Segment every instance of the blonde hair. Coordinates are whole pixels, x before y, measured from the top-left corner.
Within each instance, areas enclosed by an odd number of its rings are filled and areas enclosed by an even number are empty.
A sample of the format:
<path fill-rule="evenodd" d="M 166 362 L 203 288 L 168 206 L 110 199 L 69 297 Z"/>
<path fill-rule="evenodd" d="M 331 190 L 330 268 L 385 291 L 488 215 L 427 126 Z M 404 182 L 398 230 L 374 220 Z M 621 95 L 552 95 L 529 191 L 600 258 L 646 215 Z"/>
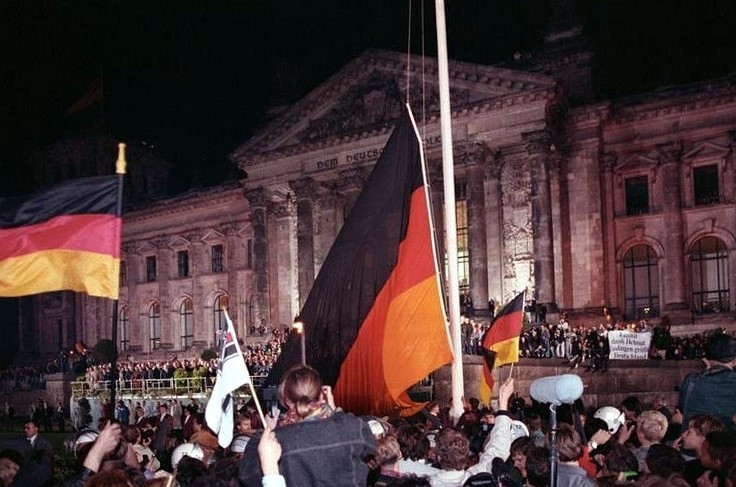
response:
<path fill-rule="evenodd" d="M 649 410 L 641 413 L 637 419 L 637 432 L 646 440 L 650 442 L 660 442 L 664 437 L 668 428 L 668 422 L 665 416 L 658 411 Z"/>
<path fill-rule="evenodd" d="M 376 450 L 365 460 L 371 470 L 382 467 L 394 464 L 402 458 L 400 446 L 395 436 L 389 434 L 377 440 Z"/>
<path fill-rule="evenodd" d="M 296 365 L 287 370 L 279 387 L 279 391 L 282 404 L 297 414 L 301 419 L 305 418 L 315 409 L 315 405 L 321 398 L 323 384 L 316 370 L 306 365 Z"/>

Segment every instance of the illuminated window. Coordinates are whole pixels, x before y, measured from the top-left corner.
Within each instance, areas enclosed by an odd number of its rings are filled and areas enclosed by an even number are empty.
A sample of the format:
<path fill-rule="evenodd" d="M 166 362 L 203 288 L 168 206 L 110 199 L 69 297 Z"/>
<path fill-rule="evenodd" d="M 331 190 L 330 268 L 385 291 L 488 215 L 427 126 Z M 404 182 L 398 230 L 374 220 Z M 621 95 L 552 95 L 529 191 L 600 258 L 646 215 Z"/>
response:
<path fill-rule="evenodd" d="M 628 250 L 624 256 L 623 264 L 625 295 L 625 314 L 628 319 L 635 319 L 658 316 L 659 310 L 658 264 L 656 254 L 649 245 L 637 245 Z"/>
<path fill-rule="evenodd" d="M 692 284 L 692 304 L 693 310 L 699 313 L 711 313 L 729 310 L 730 306 L 729 301 L 728 257 L 726 247 L 723 241 L 715 237 L 703 237 L 692 246 L 690 253 Z"/>
<path fill-rule="evenodd" d="M 458 280 L 460 295 L 469 293 L 470 287 L 470 253 L 468 241 L 467 201 L 465 184 L 457 182 L 455 191 L 456 197 L 456 217 L 457 239 L 458 261 Z M 445 255 L 445 275 L 447 275 L 447 255 Z"/>
<path fill-rule="evenodd" d="M 223 309 L 227 309 L 228 305 L 228 295 L 219 295 L 215 300 L 213 311 L 213 319 L 215 334 L 215 344 L 219 344 L 218 343 L 219 336 L 221 331 L 227 329 L 227 324 Z"/>
<path fill-rule="evenodd" d="M 177 259 L 178 277 L 182 278 L 189 276 L 189 260 L 188 251 L 183 250 L 177 252 Z"/>
<path fill-rule="evenodd" d="M 150 346 L 150 350 L 156 350 L 160 348 L 161 342 L 160 310 L 160 306 L 158 303 L 154 303 L 149 309 L 149 328 Z"/>
<path fill-rule="evenodd" d="M 626 202 L 626 215 L 637 215 L 649 213 L 649 205 L 648 182 L 647 176 L 639 176 L 637 177 L 628 178 L 625 180 Z"/>
<path fill-rule="evenodd" d="M 694 197 L 696 205 L 704 205 L 715 204 L 719 202 L 718 166 L 714 164 L 711 165 L 697 167 L 693 171 Z"/>
<path fill-rule="evenodd" d="M 185 299 L 182 303 L 180 307 L 181 338 L 181 349 L 185 350 L 192 346 L 194 341 L 193 312 L 193 303 L 191 299 Z"/>
<path fill-rule="evenodd" d="M 128 307 L 123 307 L 120 312 L 119 319 L 119 326 L 118 328 L 120 344 L 120 351 L 128 351 L 130 344 L 130 325 L 129 312 Z"/>
<path fill-rule="evenodd" d="M 211 247 L 211 261 L 212 273 L 222 273 L 224 270 L 224 265 L 223 261 L 224 257 L 224 252 L 223 245 L 215 245 Z"/>

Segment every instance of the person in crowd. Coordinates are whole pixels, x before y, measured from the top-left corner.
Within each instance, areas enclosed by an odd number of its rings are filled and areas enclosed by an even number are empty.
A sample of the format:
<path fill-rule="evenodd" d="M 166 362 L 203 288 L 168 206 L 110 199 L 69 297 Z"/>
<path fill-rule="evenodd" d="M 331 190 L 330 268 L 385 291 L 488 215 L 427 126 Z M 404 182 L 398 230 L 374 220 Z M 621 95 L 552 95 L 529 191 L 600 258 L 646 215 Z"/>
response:
<path fill-rule="evenodd" d="M 434 475 L 439 472 L 439 469 L 433 467 L 428 459 L 428 455 L 430 450 L 430 443 L 425 433 L 425 428 L 419 425 L 407 424 L 403 424 L 396 429 L 396 436 L 401 452 L 401 457 L 398 463 L 398 469 L 403 474 L 414 474 L 422 476 L 429 476 Z"/>
<path fill-rule="evenodd" d="M 287 421 L 274 431 L 283 452 L 280 464 L 280 470 L 288 485 L 346 485 L 365 484 L 369 470 L 362 459 L 375 449 L 375 439 L 367 423 L 354 415 L 336 410 L 330 388 L 325 388 L 317 372 L 309 366 L 297 365 L 286 371 L 279 389 L 280 401 L 287 409 Z M 240 469 L 240 481 L 247 486 L 261 486 L 263 472 L 254 455 L 248 452 L 256 448 L 257 442 L 252 440 L 247 446 Z"/>
<path fill-rule="evenodd" d="M 625 483 L 639 478 L 638 461 L 629 448 L 612 441 L 609 445 L 609 449 L 602 463 L 597 475 L 598 483 L 604 487 Z"/>
<path fill-rule="evenodd" d="M 167 439 L 173 430 L 173 418 L 169 413 L 168 406 L 165 402 L 159 405 L 158 423 L 153 442 L 151 446 L 152 450 L 157 454 L 163 450 Z"/>
<path fill-rule="evenodd" d="M 375 471 L 378 475 L 373 481 L 369 481 L 369 484 L 376 487 L 385 487 L 393 484 L 398 479 L 403 476 L 399 468 L 399 461 L 401 458 L 401 450 L 398 442 L 393 435 L 385 435 L 378 439 L 375 451 L 366 457 L 366 462 L 370 470 Z"/>
<path fill-rule="evenodd" d="M 534 446 L 529 452 L 526 458 L 525 465 L 525 469 L 527 476 L 527 484 L 532 487 L 548 487 L 550 475 L 549 468 L 550 464 L 549 457 L 549 450 L 545 447 L 538 447 Z"/>
<path fill-rule="evenodd" d="M 677 450 L 669 446 L 661 444 L 654 444 L 649 449 L 646 456 L 645 461 L 644 473 L 668 477 L 675 474 L 682 476 L 684 472 L 685 463 L 684 459 Z"/>
<path fill-rule="evenodd" d="M 578 462 L 583 454 L 583 445 L 579 435 L 572 426 L 564 423 L 558 427 L 556 435 L 556 440 L 558 455 L 558 463 L 557 467 L 558 483 L 558 487 L 594 487 L 596 484 L 594 480 L 588 476 L 585 470 L 580 467 Z"/>
<path fill-rule="evenodd" d="M 32 487 L 46 485 L 52 479 L 54 470 L 53 459 L 53 446 L 48 440 L 40 435 L 38 425 L 34 420 L 29 420 L 24 424 L 24 437 L 12 439 L 5 443 L 5 447 L 15 451 L 21 456 L 22 461 L 14 481 L 14 485 Z"/>
<path fill-rule="evenodd" d="M 668 424 L 667 420 L 663 414 L 657 411 L 648 410 L 641 413 L 638 417 L 635 427 L 628 427 L 624 426 L 621 430 L 618 441 L 623 444 L 627 442 L 632 433 L 635 432 L 635 436 L 640 446 L 632 448 L 632 451 L 637 458 L 639 465 L 639 471 L 644 471 L 647 452 L 652 445 L 660 443 L 664 437 L 668 428 Z"/>
<path fill-rule="evenodd" d="M 687 424 L 692 416 L 699 413 L 711 414 L 730 427 L 734 427 L 732 416 L 736 410 L 736 369 L 736 338 L 725 333 L 717 333 L 709 339 L 706 347 L 705 370 L 688 374 L 683 381 L 680 387 L 679 408 L 683 415 L 683 424 Z"/>
<path fill-rule="evenodd" d="M 706 470 L 697 481 L 697 486 L 725 485 L 726 476 L 728 471 L 736 460 L 736 432 L 732 431 L 712 431 L 707 434 L 704 442 L 701 448 L 701 461 L 703 466 Z M 717 483 L 713 482 L 717 479 Z"/>
<path fill-rule="evenodd" d="M 7 449 L 0 451 L 0 484 L 3 487 L 7 487 L 11 486 L 23 463 L 23 457 L 18 451 L 10 449 Z"/>
<path fill-rule="evenodd" d="M 719 419 L 714 416 L 706 414 L 697 414 L 691 418 L 685 430 L 680 437 L 673 445 L 676 448 L 682 448 L 687 451 L 695 454 L 695 458 L 685 461 L 683 477 L 692 485 L 696 485 L 697 479 L 706 471 L 701 462 L 703 444 L 708 433 L 712 431 L 725 431 L 725 426 Z"/>
<path fill-rule="evenodd" d="M 533 438 L 529 436 L 524 437 L 519 437 L 512 442 L 510 446 L 510 459 L 513 463 L 514 468 L 518 471 L 519 479 L 524 483 L 526 483 L 528 475 L 526 469 L 526 460 L 531 451 L 535 448 L 535 444 Z"/>

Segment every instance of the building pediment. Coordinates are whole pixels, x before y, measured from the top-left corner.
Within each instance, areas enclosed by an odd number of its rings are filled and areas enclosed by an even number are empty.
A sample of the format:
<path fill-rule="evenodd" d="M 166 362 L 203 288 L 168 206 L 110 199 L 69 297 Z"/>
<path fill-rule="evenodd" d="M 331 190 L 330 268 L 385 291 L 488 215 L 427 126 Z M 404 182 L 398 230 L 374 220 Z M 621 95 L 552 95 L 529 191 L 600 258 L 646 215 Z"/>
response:
<path fill-rule="evenodd" d="M 726 157 L 731 151 L 730 147 L 721 145 L 713 142 L 704 142 L 697 145 L 694 148 L 682 156 L 683 160 L 706 160 L 710 159 L 715 160 L 720 160 Z"/>
<path fill-rule="evenodd" d="M 416 114 L 427 113 L 429 121 L 439 113 L 439 101 L 436 59 L 424 59 L 425 70 L 422 74 L 422 59 L 418 56 L 410 57 L 407 71 L 407 56 L 397 52 L 370 50 L 355 59 L 233 152 L 230 157 L 240 168 L 279 157 L 291 148 L 309 146 L 318 147 L 334 140 L 347 140 L 389 132 L 400 115 L 407 96 L 407 74 L 409 99 Z M 554 80 L 548 76 L 496 67 L 451 61 L 449 68 L 452 110 L 456 111 L 489 105 L 508 98 L 504 106 L 524 100 L 519 95 L 549 90 L 555 86 Z"/>

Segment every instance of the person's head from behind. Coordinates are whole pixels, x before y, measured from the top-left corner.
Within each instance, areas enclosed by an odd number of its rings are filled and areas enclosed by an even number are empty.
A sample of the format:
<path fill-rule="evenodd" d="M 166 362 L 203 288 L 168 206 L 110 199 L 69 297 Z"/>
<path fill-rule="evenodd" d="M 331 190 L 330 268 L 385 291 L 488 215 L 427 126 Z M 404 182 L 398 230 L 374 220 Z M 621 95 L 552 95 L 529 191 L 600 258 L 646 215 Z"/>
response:
<path fill-rule="evenodd" d="M 635 396 L 629 396 L 622 401 L 621 405 L 621 409 L 625 416 L 627 421 L 635 421 L 640 413 L 642 412 L 643 406 L 640 400 Z"/>
<path fill-rule="evenodd" d="M 527 476 L 525 464 L 526 464 L 526 459 L 529 453 L 534 447 L 534 443 L 531 437 L 525 436 L 517 438 L 511 443 L 510 450 L 510 458 L 513 462 L 514 466 L 521 474 L 522 478 L 526 478 Z"/>
<path fill-rule="evenodd" d="M 699 453 L 707 434 L 712 431 L 725 431 L 725 425 L 717 418 L 709 414 L 696 414 L 690 418 L 687 429 L 682 433 L 682 442 L 684 447 Z"/>
<path fill-rule="evenodd" d="M 684 459 L 676 449 L 662 444 L 653 444 L 649 449 L 646 456 L 644 472 L 667 477 L 673 474 L 680 474 L 684 473 L 685 463 Z"/>
<path fill-rule="evenodd" d="M 724 364 L 730 366 L 736 365 L 736 338 L 724 332 L 717 332 L 709 338 L 705 348 L 706 354 L 706 358 L 709 364 L 716 363 Z"/>
<path fill-rule="evenodd" d="M 367 462 L 370 469 L 392 470 L 397 470 L 396 464 L 402 457 L 401 450 L 398 442 L 394 436 L 390 435 L 386 435 L 378 439 L 376 443 L 376 447 L 368 462 Z"/>
<path fill-rule="evenodd" d="M 526 457 L 525 466 L 527 483 L 533 487 L 547 487 L 549 484 L 549 450 L 544 447 L 532 447 Z"/>
<path fill-rule="evenodd" d="M 451 428 L 445 428 L 438 433 L 435 438 L 436 443 L 435 450 L 438 462 L 443 470 L 462 470 L 466 468 L 470 450 L 468 439 L 460 432 Z"/>
<path fill-rule="evenodd" d="M 646 446 L 660 442 L 666 434 L 668 427 L 668 422 L 665 416 L 658 411 L 649 410 L 641 413 L 637 419 L 637 423 L 636 434 L 641 444 Z"/>
<path fill-rule="evenodd" d="M 402 458 L 415 461 L 421 459 L 425 459 L 429 451 L 430 447 L 429 441 L 426 436 L 425 431 L 422 427 L 415 425 L 407 424 L 399 427 L 396 432 L 396 438 L 401 450 Z"/>
<path fill-rule="evenodd" d="M 23 457 L 18 451 L 7 449 L 0 452 L 0 483 L 5 487 L 11 485 L 15 477 L 23 464 Z"/>
<path fill-rule="evenodd" d="M 733 460 L 736 455 L 736 432 L 728 431 L 712 431 L 706 435 L 706 439 L 701 448 L 700 460 L 704 468 L 718 471 L 723 470 L 730 465 L 727 464 Z"/>
<path fill-rule="evenodd" d="M 579 435 L 571 425 L 567 424 L 561 424 L 558 428 L 556 436 L 556 441 L 558 449 L 558 457 L 560 462 L 576 462 L 583 455 L 583 447 L 581 439 Z"/>
<path fill-rule="evenodd" d="M 184 456 L 178 463 L 176 467 L 176 479 L 179 483 L 181 487 L 187 487 L 195 483 L 199 479 L 205 477 L 207 474 L 207 466 L 199 459 L 189 456 Z"/>
<path fill-rule="evenodd" d="M 613 477 L 615 481 L 624 481 L 630 476 L 638 474 L 638 460 L 632 451 L 628 448 L 616 442 L 612 442 L 608 454 L 606 455 L 603 467 L 599 473 L 599 477 Z"/>
<path fill-rule="evenodd" d="M 279 391 L 282 404 L 291 411 L 295 412 L 300 418 L 305 418 L 317 407 L 322 397 L 322 388 L 323 384 L 316 370 L 306 365 L 298 365 L 291 368 L 285 373 L 279 388 Z"/>

